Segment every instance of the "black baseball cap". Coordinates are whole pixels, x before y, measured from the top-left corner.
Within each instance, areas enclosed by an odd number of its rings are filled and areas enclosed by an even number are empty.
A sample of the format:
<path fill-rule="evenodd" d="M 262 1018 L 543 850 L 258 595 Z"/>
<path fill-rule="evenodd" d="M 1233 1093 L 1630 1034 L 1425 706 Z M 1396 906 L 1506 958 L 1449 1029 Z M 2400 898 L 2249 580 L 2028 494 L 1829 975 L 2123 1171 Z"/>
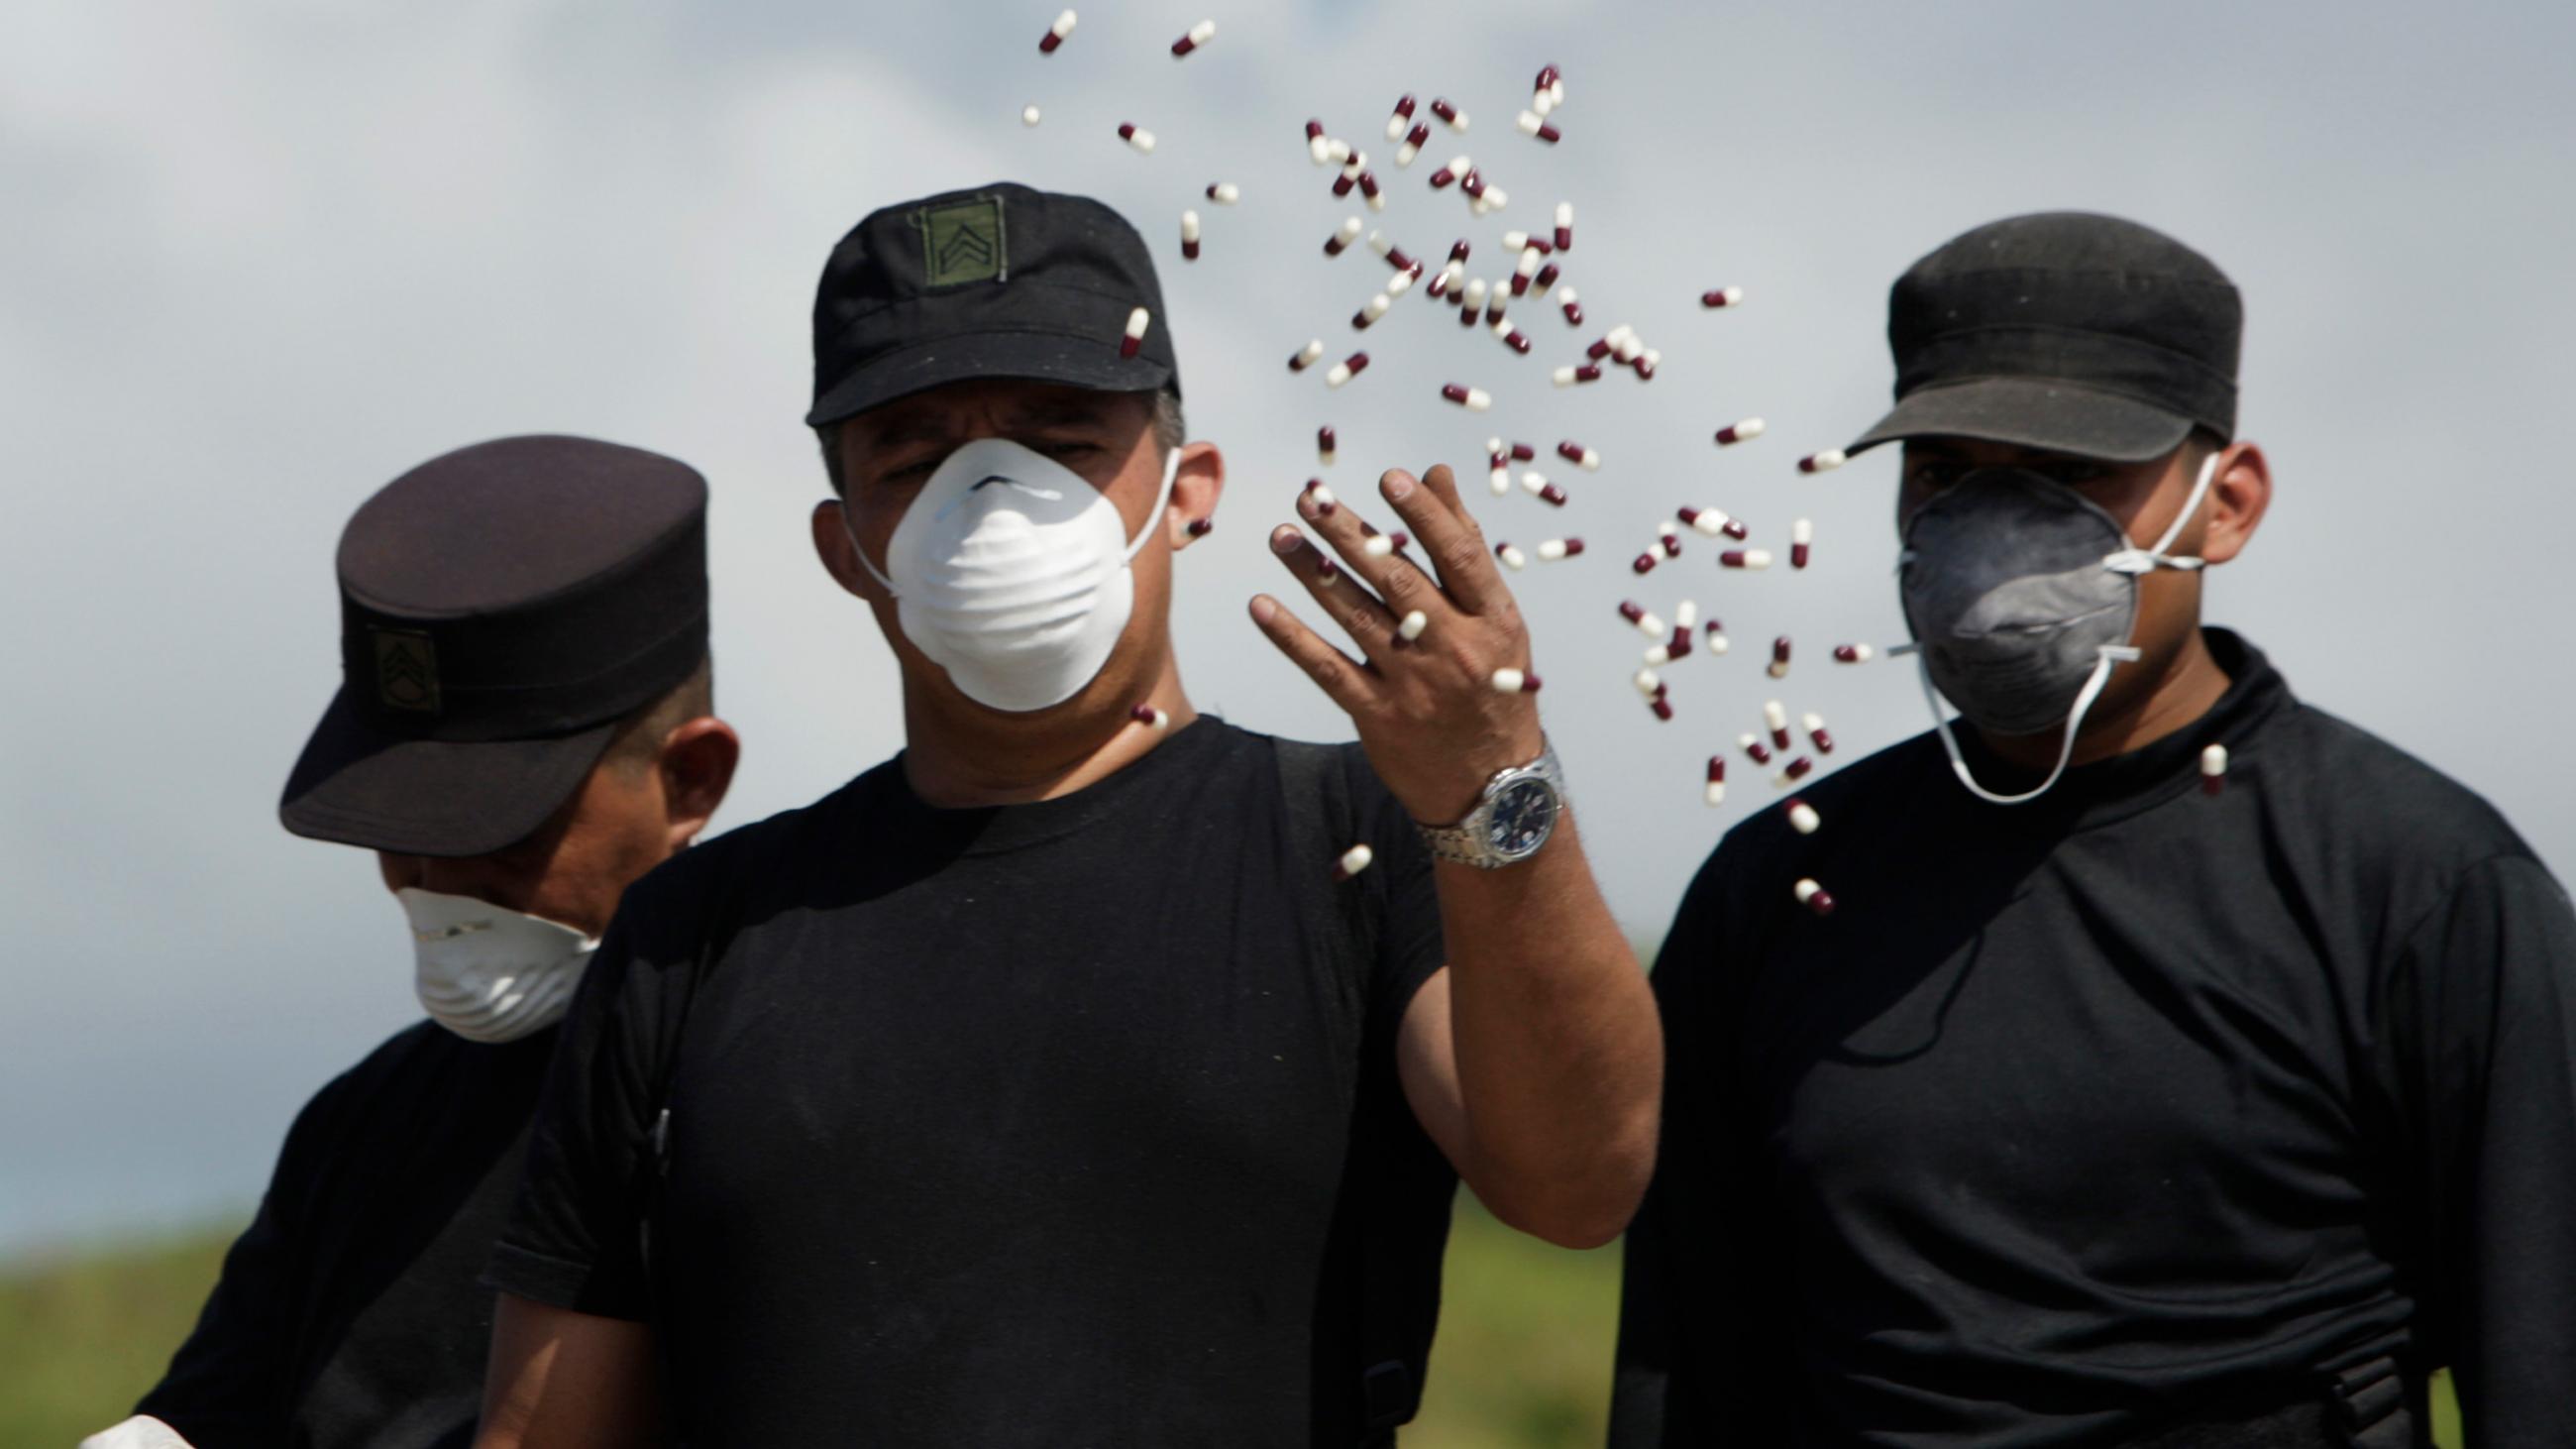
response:
<path fill-rule="evenodd" d="M 524 436 L 475 444 L 407 471 L 361 506 L 343 532 L 338 553 L 343 681 L 293 769 L 280 806 L 281 821 L 295 834 L 397 853 L 447 857 L 482 855 L 530 837 L 588 776 L 629 714 L 686 681 L 708 654 L 704 479 L 683 462 L 639 449 L 571 436 Z"/>
<path fill-rule="evenodd" d="M 1154 267 L 1142 237 L 1112 209 L 1088 197 L 1041 192 L 1016 183 L 997 183 L 879 209 L 858 223 L 835 247 L 822 273 L 813 312 L 814 400 L 805 422 L 817 428 L 896 399 L 952 382 L 991 378 L 1025 379 L 1121 393 L 1178 388 L 1175 355 Z M 1147 311 L 1147 327 L 1133 356 L 1121 356 L 1130 318 L 1139 306 Z"/>
<path fill-rule="evenodd" d="M 2009 218 L 1966 232 L 1913 264 L 1890 290 L 1888 337 L 1897 368 L 1896 407 L 1846 450 L 1855 453 L 1891 440 L 1940 435 L 2008 443 L 2114 461 L 2142 461 L 2168 454 L 2197 426 L 2233 440 L 2243 305 L 2235 287 L 2213 263 L 2183 244 L 2138 223 L 2103 215 L 2060 211 Z"/>

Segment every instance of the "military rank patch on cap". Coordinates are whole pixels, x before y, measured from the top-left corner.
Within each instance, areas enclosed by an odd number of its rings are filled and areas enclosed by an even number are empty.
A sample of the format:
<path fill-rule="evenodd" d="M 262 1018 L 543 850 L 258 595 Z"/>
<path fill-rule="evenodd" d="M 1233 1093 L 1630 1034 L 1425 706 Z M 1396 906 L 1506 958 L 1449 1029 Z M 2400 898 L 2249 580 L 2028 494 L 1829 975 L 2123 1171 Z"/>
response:
<path fill-rule="evenodd" d="M 1008 279 L 1001 198 L 975 197 L 923 209 L 916 214 L 922 231 L 927 287 L 934 289 L 981 281 Z"/>
<path fill-rule="evenodd" d="M 371 628 L 376 665 L 376 684 L 379 701 L 388 708 L 407 711 L 435 713 L 441 708 L 435 649 L 431 638 L 425 633 Z"/>

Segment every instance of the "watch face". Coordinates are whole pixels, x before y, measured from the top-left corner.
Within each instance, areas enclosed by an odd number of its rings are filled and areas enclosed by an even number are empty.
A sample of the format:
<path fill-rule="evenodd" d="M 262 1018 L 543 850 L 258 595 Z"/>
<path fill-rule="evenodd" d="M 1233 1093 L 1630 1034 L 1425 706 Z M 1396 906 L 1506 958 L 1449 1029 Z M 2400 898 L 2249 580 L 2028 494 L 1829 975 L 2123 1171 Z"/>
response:
<path fill-rule="evenodd" d="M 1493 799 L 1486 833 L 1489 846 L 1504 857 L 1516 859 L 1536 851 L 1545 841 L 1551 831 L 1558 804 L 1554 789 L 1543 778 L 1527 777 L 1510 782 Z"/>

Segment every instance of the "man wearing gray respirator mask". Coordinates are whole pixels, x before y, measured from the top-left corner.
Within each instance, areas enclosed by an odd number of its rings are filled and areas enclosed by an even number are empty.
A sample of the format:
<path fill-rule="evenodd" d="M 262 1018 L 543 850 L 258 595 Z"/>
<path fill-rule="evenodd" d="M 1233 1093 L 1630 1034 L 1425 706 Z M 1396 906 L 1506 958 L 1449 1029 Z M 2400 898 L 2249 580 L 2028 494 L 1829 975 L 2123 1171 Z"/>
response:
<path fill-rule="evenodd" d="M 739 752 L 734 731 L 711 714 L 703 480 L 682 462 L 578 437 L 496 439 L 433 458 L 376 492 L 346 525 L 338 553 L 343 682 L 293 770 L 279 813 L 295 834 L 370 850 L 408 925 L 416 995 L 430 1018 L 397 1034 L 315 1096 L 294 1122 L 255 1220 L 232 1247 L 198 1324 L 132 1418 L 87 1440 L 85 1449 L 462 1449 L 478 1419 L 495 1295 L 478 1280 L 508 1204 L 559 1022 L 624 888 L 694 838 L 724 798 Z"/>
<path fill-rule="evenodd" d="M 1935 729 L 1816 783 L 1797 822 L 1767 810 L 1732 831 L 1687 893 L 1654 971 L 1669 1047 L 1662 1156 L 1630 1237 L 1613 1434 L 1617 1448 L 1745 1444 L 2404 1448 L 2429 1442 L 2428 1375 L 2452 1369 L 2471 1446 L 2576 1445 L 2576 923 L 2557 884 L 2486 802 L 2380 741 L 2299 701 L 2257 649 L 2200 621 L 2204 572 L 2241 555 L 2270 501 L 2268 462 L 2234 432 L 2241 301 L 2215 265 L 2159 232 L 2106 216 L 2043 213 L 1978 227 L 1918 261 L 1890 295 L 1898 406 L 1850 449 L 1902 442 L 1899 587 Z"/>

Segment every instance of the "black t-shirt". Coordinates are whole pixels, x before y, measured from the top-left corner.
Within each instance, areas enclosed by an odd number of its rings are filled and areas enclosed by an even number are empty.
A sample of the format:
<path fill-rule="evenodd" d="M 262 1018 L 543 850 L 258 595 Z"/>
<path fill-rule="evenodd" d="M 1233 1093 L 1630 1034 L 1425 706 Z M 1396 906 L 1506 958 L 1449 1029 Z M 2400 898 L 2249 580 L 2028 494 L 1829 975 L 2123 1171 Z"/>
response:
<path fill-rule="evenodd" d="M 1930 735 L 1893 747 L 1807 791 L 1823 828 L 1802 838 L 1772 809 L 1733 830 L 1688 891 L 1654 973 L 1671 1043 L 1665 1142 L 1657 1181 L 1632 1235 L 1614 1444 L 2105 1445 L 2180 1420 L 2320 1395 L 2318 1374 L 2387 1352 L 2456 1369 L 2474 1444 L 2576 1445 L 2576 930 L 2566 897 L 2501 818 L 2469 792 L 2362 731 L 2297 702 L 2259 653 L 2215 629 L 2208 636 L 2232 687 L 2195 726 L 2131 754 L 2075 770 L 2034 804 L 1994 807 L 1963 791 Z M 2221 794 L 2200 788 L 2198 758 L 2213 740 L 2233 752 Z M 1822 882 L 1839 907 L 1820 919 L 1792 898 L 1798 878 Z M 2003 766 L 1972 748 L 1981 781 L 2002 785 Z"/>
<path fill-rule="evenodd" d="M 1335 776 L 1336 841 L 1370 841 L 1377 863 L 1345 885 L 1328 878 L 1341 844 L 1313 845 L 1286 801 L 1273 742 L 1210 718 L 1183 729 L 1114 777 L 1063 799 L 994 809 L 935 810 L 910 792 L 898 758 L 821 801 L 694 848 L 630 890 L 572 1010 L 532 1143 L 526 1185 L 488 1276 L 506 1291 L 578 1311 L 653 1322 L 679 1429 L 691 1443 L 1037 1446 L 1350 1443 L 1356 1435 L 1359 1309 L 1369 1274 L 1435 1275 L 1454 1178 L 1412 1118 L 1395 1076 L 1395 1030 L 1414 992 L 1443 962 L 1427 852 L 1355 748 L 1317 755 Z M 1362 1263 L 1354 1226 L 1376 1214 L 1423 1226 L 1406 1261 Z M 644 1257 L 656 1118 L 668 1100 L 667 1161 Z"/>
<path fill-rule="evenodd" d="M 487 1359 L 494 1294 L 477 1280 L 511 1202 L 555 1031 L 497 1045 L 476 1044 L 426 1020 L 396 1035 L 314 1097 L 292 1126 L 258 1215 L 227 1253 L 219 1282 L 165 1377 L 134 1410 L 161 1419 L 199 1449 L 462 1449 L 473 1439 Z"/>

